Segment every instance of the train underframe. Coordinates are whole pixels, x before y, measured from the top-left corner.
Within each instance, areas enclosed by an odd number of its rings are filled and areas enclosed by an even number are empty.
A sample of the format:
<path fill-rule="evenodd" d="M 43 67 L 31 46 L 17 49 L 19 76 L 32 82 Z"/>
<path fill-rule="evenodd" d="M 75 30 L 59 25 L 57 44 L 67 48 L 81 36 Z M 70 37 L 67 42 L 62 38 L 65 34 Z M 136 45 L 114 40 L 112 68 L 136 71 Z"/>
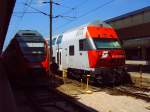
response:
<path fill-rule="evenodd" d="M 124 67 L 107 68 L 103 67 L 105 68 L 97 68 L 93 71 L 89 71 L 85 70 L 75 69 L 69 68 L 68 71 L 68 76 L 71 76 L 76 78 L 77 79 L 81 79 L 86 80 L 87 75 L 90 75 L 89 80 L 90 78 L 90 82 L 95 83 L 102 85 L 115 85 L 130 84 L 132 83 L 130 76 L 126 71 Z"/>

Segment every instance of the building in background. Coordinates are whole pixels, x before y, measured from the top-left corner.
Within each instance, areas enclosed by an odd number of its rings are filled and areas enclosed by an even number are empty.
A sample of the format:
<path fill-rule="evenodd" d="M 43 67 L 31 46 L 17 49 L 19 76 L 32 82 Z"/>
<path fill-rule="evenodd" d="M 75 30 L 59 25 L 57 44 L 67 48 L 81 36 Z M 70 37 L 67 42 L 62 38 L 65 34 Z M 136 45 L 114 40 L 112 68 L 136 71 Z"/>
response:
<path fill-rule="evenodd" d="M 104 21 L 108 23 L 116 29 L 123 43 L 123 47 L 125 48 L 126 52 L 127 60 L 143 60 L 149 63 L 150 61 L 150 6 L 148 7 L 147 7 L 137 10 L 136 11 L 125 14 L 118 17 L 117 17 Z"/>

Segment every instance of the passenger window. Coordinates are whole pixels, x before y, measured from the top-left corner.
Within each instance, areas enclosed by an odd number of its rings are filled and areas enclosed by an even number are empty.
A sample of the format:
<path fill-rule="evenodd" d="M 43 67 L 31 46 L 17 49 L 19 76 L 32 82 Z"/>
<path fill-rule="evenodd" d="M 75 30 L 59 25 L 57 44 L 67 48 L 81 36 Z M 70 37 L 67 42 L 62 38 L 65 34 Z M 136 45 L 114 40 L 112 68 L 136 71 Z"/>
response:
<path fill-rule="evenodd" d="M 79 50 L 82 51 L 84 50 L 84 39 L 80 40 L 79 41 Z"/>
<path fill-rule="evenodd" d="M 72 45 L 73 46 L 69 46 L 69 55 L 72 56 L 74 55 L 74 46 Z"/>
<path fill-rule="evenodd" d="M 63 35 L 60 35 L 57 40 L 57 44 L 59 44 L 63 41 L 62 40 Z"/>

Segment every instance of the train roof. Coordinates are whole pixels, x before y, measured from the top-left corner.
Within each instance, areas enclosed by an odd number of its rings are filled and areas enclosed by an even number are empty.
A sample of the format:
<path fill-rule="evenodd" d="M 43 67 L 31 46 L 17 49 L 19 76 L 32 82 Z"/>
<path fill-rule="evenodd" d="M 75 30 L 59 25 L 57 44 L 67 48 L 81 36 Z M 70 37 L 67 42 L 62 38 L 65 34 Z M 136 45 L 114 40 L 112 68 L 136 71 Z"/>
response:
<path fill-rule="evenodd" d="M 110 27 L 110 28 L 112 27 L 108 24 L 102 21 L 98 21 L 100 20 L 96 21 L 95 21 L 91 23 L 88 23 L 88 26 L 93 26 L 91 25 L 96 26 L 106 27 Z"/>
<path fill-rule="evenodd" d="M 102 21 L 98 20 L 96 21 L 82 25 L 78 27 L 73 28 L 62 33 L 64 33 L 69 32 L 75 30 L 83 28 L 89 26 L 96 26 L 105 27 L 112 28 L 110 25 Z"/>
<path fill-rule="evenodd" d="M 70 29 L 62 33 L 54 35 L 54 36 L 51 37 L 54 38 L 60 36 L 58 35 L 63 35 L 64 34 L 75 30 L 79 30 L 84 28 L 88 26 L 98 26 L 103 27 L 112 28 L 110 25 L 102 21 L 98 20 L 96 21 L 82 25 L 81 26 Z M 48 41 L 49 41 L 49 37 L 45 39 L 47 40 Z"/>
<path fill-rule="evenodd" d="M 36 42 L 41 41 L 45 41 L 42 35 L 38 32 L 34 30 L 20 30 L 16 33 L 15 38 L 19 41 L 32 41 Z"/>

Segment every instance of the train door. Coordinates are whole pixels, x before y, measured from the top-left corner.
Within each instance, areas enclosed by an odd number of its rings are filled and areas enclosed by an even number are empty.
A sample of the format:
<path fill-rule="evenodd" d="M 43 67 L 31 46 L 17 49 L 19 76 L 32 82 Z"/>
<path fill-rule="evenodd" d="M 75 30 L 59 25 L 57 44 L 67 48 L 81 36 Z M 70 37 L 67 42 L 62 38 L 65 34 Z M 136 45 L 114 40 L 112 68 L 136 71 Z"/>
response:
<path fill-rule="evenodd" d="M 62 49 L 57 49 L 56 53 L 57 53 L 56 59 L 57 61 L 58 66 L 59 64 L 59 69 L 62 70 Z"/>
<path fill-rule="evenodd" d="M 69 52 L 68 56 L 69 54 L 68 59 L 68 66 L 69 68 L 73 68 L 74 62 L 75 49 L 74 45 L 70 45 L 69 48 Z"/>
<path fill-rule="evenodd" d="M 61 63 L 62 69 L 67 69 L 68 67 L 68 56 L 69 58 L 67 46 L 65 46 L 63 50 L 62 48 L 61 60 L 62 59 Z"/>
<path fill-rule="evenodd" d="M 61 46 L 62 40 L 63 35 L 59 35 L 56 42 L 57 45 L 56 56 L 57 54 L 56 59 L 57 57 L 56 61 L 57 59 L 57 63 L 59 66 L 59 70 L 62 70 L 62 50 Z"/>

